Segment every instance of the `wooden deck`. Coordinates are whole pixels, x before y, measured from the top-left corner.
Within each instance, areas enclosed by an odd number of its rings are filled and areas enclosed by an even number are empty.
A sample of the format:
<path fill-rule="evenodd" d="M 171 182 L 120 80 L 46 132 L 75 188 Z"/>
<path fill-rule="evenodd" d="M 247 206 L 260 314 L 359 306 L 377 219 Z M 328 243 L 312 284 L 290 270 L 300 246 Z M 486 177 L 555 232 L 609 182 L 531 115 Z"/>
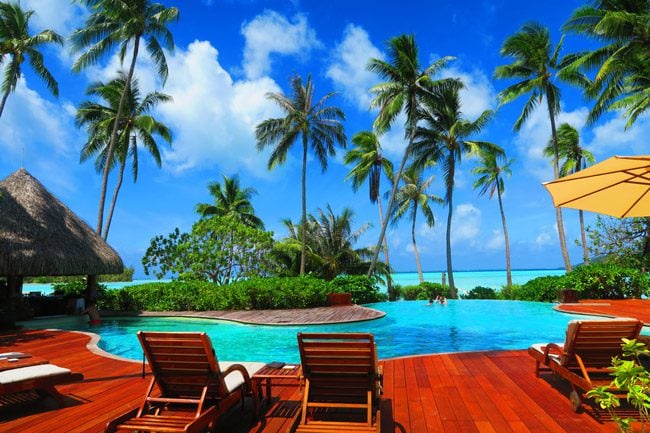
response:
<path fill-rule="evenodd" d="M 642 321 L 646 326 L 650 326 L 650 300 L 634 299 L 628 299 L 624 300 L 581 300 L 577 303 L 560 304 L 555 308 L 560 311 L 610 317 L 627 317 L 636 318 Z"/>
<path fill-rule="evenodd" d="M 567 397 L 569 390 L 564 383 L 551 377 L 537 378 L 533 375 L 534 361 L 522 350 L 432 355 L 384 360 L 384 388 L 381 432 L 386 433 L 511 433 L 520 432 L 585 433 L 616 432 L 616 426 L 610 421 L 601 421 L 591 408 L 578 415 L 572 411 Z M 57 410 L 48 398 L 20 408 L 12 407 L 0 408 L 0 432 L 42 433 L 80 433 L 101 432 L 107 420 L 138 404 L 148 382 L 141 377 L 142 364 L 98 356 L 87 349 L 91 336 L 74 332 L 30 330 L 0 335 L 0 352 L 19 351 L 46 358 L 54 363 L 84 374 L 84 381 L 59 387 L 66 398 L 66 407 Z M 273 405 L 266 408 L 262 421 L 252 423 L 248 412 L 244 415 L 237 410 L 224 420 L 216 431 L 238 433 L 284 433 L 300 399 L 299 390 L 294 381 L 291 385 L 273 386 Z"/>
<path fill-rule="evenodd" d="M 310 308 L 303 309 L 253 310 L 240 310 L 206 311 L 198 312 L 192 311 L 170 312 L 143 312 L 139 316 L 155 316 L 190 317 L 218 319 L 250 324 L 269 325 L 285 325 L 347 323 L 377 319 L 385 316 L 385 312 L 357 305 L 349 305 L 345 306 Z"/>

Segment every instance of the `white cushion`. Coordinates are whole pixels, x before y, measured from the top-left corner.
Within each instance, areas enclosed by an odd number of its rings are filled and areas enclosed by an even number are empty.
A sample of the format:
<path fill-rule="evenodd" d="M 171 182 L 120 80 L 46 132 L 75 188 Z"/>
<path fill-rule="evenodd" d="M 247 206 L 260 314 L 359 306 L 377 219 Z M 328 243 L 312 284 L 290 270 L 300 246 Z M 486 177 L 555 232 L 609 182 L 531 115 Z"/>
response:
<path fill-rule="evenodd" d="M 37 365 L 13 369 L 0 372 L 0 384 L 9 384 L 19 382 L 26 380 L 35 379 L 71 373 L 69 369 L 64 368 L 51 364 L 44 364 L 42 365 Z"/>
<path fill-rule="evenodd" d="M 237 362 L 219 361 L 219 366 L 221 371 L 223 372 L 228 369 L 231 365 L 236 364 L 240 364 L 245 367 L 250 377 L 251 377 L 258 371 L 265 366 L 265 363 L 257 362 Z M 235 371 L 224 377 L 224 379 L 228 392 L 231 392 L 244 383 L 244 378 L 240 371 Z"/>

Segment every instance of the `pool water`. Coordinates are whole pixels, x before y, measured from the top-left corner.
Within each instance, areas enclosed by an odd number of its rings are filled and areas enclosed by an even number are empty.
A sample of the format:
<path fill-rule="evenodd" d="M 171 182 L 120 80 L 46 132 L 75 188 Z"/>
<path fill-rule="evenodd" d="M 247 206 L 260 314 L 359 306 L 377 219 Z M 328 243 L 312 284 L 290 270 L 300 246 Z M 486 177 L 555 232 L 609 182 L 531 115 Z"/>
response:
<path fill-rule="evenodd" d="M 75 322 L 61 325 L 36 321 L 29 323 L 30 327 L 58 327 L 62 329 L 90 331 L 101 335 L 99 346 L 110 353 L 135 360 L 142 359 L 142 352 L 136 336 L 137 330 L 158 331 L 200 331 L 209 333 L 219 359 L 225 360 L 270 362 L 276 360 L 287 362 L 299 362 L 296 334 L 300 332 L 369 332 L 374 334 L 380 359 L 420 354 L 488 350 L 524 349 L 534 343 L 564 340 L 564 334 L 569 320 L 588 316 L 560 313 L 552 309 L 552 304 L 519 301 L 465 300 L 458 301 L 452 300 L 445 305 L 430 305 L 425 301 L 404 301 L 369 304 L 368 306 L 388 313 L 384 318 L 364 322 L 330 325 L 290 326 L 271 326 L 249 325 L 206 319 L 176 318 L 106 318 L 100 326 L 90 326 L 82 322 L 79 316 Z"/>

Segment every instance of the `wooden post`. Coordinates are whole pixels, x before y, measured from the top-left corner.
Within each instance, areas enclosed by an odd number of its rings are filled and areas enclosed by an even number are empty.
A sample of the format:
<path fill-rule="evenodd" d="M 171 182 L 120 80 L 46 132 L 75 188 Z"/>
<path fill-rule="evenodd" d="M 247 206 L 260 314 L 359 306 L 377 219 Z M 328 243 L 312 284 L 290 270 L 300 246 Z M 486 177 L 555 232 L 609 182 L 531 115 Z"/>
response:
<path fill-rule="evenodd" d="M 442 286 L 446 286 L 446 272 L 442 272 Z"/>
<path fill-rule="evenodd" d="M 88 275 L 87 277 L 86 292 L 86 299 L 87 301 L 91 301 L 96 299 L 98 295 L 97 292 L 97 276 L 95 275 Z"/>

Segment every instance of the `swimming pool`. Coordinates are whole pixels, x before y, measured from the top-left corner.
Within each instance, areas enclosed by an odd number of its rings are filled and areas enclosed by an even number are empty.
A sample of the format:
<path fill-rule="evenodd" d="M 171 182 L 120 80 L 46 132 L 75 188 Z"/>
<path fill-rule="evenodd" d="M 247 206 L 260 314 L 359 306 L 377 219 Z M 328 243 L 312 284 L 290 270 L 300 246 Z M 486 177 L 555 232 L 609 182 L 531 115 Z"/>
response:
<path fill-rule="evenodd" d="M 369 304 L 368 306 L 388 313 L 384 318 L 364 322 L 330 325 L 292 326 L 271 326 L 249 325 L 206 319 L 176 318 L 106 318 L 100 326 L 88 326 L 81 317 L 67 323 L 59 324 L 38 321 L 30 322 L 29 327 L 58 327 L 63 329 L 95 332 L 101 336 L 99 345 L 102 349 L 119 356 L 137 360 L 142 359 L 142 352 L 135 334 L 138 330 L 161 331 L 203 331 L 209 334 L 219 358 L 225 360 L 270 362 L 276 360 L 291 362 L 299 362 L 296 336 L 297 332 L 370 332 L 375 335 L 380 359 L 419 354 L 487 350 L 523 349 L 535 342 L 562 341 L 569 320 L 586 316 L 565 314 L 554 311 L 551 304 L 519 301 L 469 300 L 451 301 L 446 305 L 428 305 L 426 301 L 404 301 Z"/>

